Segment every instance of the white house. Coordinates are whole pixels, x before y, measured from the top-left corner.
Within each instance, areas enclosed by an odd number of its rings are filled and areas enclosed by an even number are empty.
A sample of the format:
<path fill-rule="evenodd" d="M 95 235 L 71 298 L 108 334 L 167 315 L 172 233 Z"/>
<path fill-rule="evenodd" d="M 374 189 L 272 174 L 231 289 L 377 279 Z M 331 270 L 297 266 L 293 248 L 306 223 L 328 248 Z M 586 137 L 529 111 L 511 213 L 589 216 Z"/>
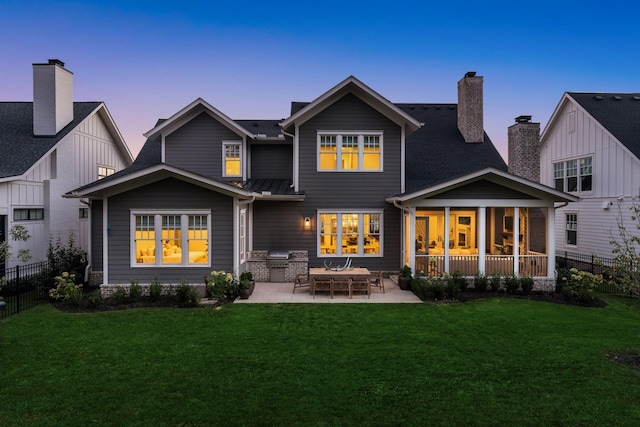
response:
<path fill-rule="evenodd" d="M 104 103 L 100 102 L 73 102 L 73 74 L 65 68 L 63 62 L 54 59 L 45 64 L 33 64 L 34 102 L 0 102 L 0 227 L 0 243 L 9 238 L 8 233 L 12 226 L 19 224 L 25 226 L 32 238 L 25 244 L 10 242 L 14 253 L 20 248 L 30 249 L 33 262 L 45 259 L 49 238 L 60 238 L 63 243 L 67 243 L 70 233 L 74 234 L 77 245 L 85 249 L 89 247 L 88 209 L 84 199 L 66 199 L 61 196 L 70 190 L 116 172 L 132 164 L 133 158 Z M 16 265 L 17 259 L 8 262 L 7 267 Z"/>

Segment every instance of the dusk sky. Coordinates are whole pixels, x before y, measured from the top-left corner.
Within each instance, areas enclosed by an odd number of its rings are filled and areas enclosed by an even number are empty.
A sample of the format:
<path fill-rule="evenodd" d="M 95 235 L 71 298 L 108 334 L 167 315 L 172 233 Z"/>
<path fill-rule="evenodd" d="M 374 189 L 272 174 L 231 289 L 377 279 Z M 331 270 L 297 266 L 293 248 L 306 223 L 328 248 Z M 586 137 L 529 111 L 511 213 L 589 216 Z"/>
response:
<path fill-rule="evenodd" d="M 278 119 L 288 117 L 291 101 L 311 101 L 351 74 L 392 102 L 457 103 L 457 82 L 468 70 L 484 77 L 484 128 L 505 159 L 507 155 L 507 129 L 518 115 L 529 115 L 544 128 L 564 91 L 640 92 L 640 27 L 637 21 L 640 5 L 631 1 L 609 2 L 519 1 L 315 1 L 124 1 L 58 1 L 4 0 L 0 5 L 0 101 L 32 101 L 32 63 L 44 63 L 51 58 L 59 58 L 74 75 L 74 101 L 104 101 L 135 157 L 145 140 L 143 133 L 153 128 L 158 118 L 167 118 L 200 96 L 233 119 Z"/>

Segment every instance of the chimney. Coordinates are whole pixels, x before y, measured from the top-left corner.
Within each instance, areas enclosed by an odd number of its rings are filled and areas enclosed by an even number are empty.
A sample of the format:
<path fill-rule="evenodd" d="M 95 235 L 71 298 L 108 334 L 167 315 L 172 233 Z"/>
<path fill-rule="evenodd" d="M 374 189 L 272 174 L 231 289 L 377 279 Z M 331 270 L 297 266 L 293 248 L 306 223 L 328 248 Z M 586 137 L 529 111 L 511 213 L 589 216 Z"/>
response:
<path fill-rule="evenodd" d="M 483 107 L 483 77 L 476 76 L 476 72 L 467 72 L 463 78 L 458 83 L 458 127 L 464 138 L 465 142 L 470 143 L 484 142 Z"/>
<path fill-rule="evenodd" d="M 73 73 L 64 68 L 64 63 L 56 59 L 50 59 L 47 64 L 33 64 L 33 89 L 34 93 L 33 112 L 33 132 L 35 136 L 54 136 L 73 120 Z"/>
<path fill-rule="evenodd" d="M 535 123 L 531 121 L 532 116 L 519 116 L 515 118 L 516 123 L 508 128 L 508 169 L 509 173 L 528 179 L 535 182 L 540 182 L 540 123 Z"/>

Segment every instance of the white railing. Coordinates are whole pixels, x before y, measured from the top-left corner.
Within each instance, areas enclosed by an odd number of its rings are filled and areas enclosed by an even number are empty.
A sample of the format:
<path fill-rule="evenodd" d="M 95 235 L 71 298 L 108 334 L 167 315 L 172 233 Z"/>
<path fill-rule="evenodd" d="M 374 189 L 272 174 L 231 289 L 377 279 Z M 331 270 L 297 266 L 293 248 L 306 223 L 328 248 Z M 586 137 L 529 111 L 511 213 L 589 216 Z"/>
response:
<path fill-rule="evenodd" d="M 416 255 L 415 270 L 416 274 L 433 275 L 440 275 L 445 272 L 451 273 L 458 272 L 465 276 L 473 276 L 479 273 L 479 255 L 449 255 L 449 268 L 445 271 L 445 255 Z M 548 256 L 545 254 L 529 254 L 518 256 L 518 274 L 522 276 L 547 276 L 547 270 Z M 501 276 L 514 274 L 514 255 L 485 255 L 485 274 L 490 275 L 496 274 Z"/>

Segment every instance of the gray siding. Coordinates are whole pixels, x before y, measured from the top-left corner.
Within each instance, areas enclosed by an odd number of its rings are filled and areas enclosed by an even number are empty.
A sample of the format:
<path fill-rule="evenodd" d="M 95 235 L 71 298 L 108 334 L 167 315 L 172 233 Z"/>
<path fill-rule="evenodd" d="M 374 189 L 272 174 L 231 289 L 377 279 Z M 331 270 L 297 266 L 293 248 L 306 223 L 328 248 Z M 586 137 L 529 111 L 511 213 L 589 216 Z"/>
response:
<path fill-rule="evenodd" d="M 221 123 L 206 113 L 202 113 L 180 128 L 165 138 L 165 159 L 168 164 L 203 175 L 221 179 L 222 175 L 222 141 L 242 141 L 242 137 L 233 132 Z"/>
<path fill-rule="evenodd" d="M 480 180 L 451 190 L 437 195 L 436 198 L 441 199 L 534 199 L 534 197 L 492 182 L 485 180 Z"/>
<path fill-rule="evenodd" d="M 233 198 L 210 191 L 203 188 L 185 183 L 176 179 L 166 179 L 116 196 L 109 198 L 109 222 L 111 229 L 111 235 L 109 241 L 109 283 L 127 283 L 132 277 L 146 283 L 157 274 L 162 283 L 178 283 L 182 278 L 192 283 L 200 283 L 204 275 L 208 275 L 211 270 L 220 270 L 233 271 Z M 130 242 L 131 236 L 129 211 L 134 209 L 210 209 L 212 213 L 211 235 L 212 243 L 210 249 L 211 267 L 130 267 Z"/>
<path fill-rule="evenodd" d="M 91 220 L 92 224 L 91 229 L 91 258 L 90 262 L 92 266 L 91 269 L 94 271 L 103 271 L 103 265 L 103 204 L 102 200 L 92 200 L 91 205 Z"/>
<path fill-rule="evenodd" d="M 251 178 L 284 179 L 292 179 L 293 159 L 293 149 L 291 144 L 252 144 L 250 149 L 251 151 Z"/>

